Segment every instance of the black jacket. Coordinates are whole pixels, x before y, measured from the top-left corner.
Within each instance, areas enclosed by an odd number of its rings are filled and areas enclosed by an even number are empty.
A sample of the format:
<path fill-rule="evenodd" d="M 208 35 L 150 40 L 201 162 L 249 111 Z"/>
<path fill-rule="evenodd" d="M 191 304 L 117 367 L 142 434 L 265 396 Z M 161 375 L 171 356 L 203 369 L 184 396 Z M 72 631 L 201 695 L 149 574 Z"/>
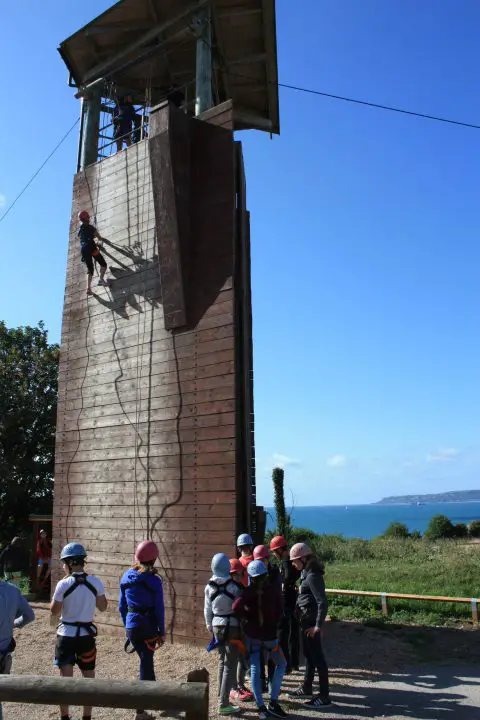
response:
<path fill-rule="evenodd" d="M 298 598 L 297 599 L 297 608 L 300 621 L 303 627 L 321 627 L 326 617 L 328 609 L 328 603 L 325 590 L 324 575 L 324 569 L 320 562 L 313 556 L 308 562 L 305 568 L 302 572 Z"/>
<path fill-rule="evenodd" d="M 300 577 L 300 572 L 295 569 L 292 563 L 288 558 L 280 562 L 279 568 L 282 580 L 282 591 L 285 615 L 291 615 L 295 608 L 297 597 L 297 590 L 296 585 Z"/>
<path fill-rule="evenodd" d="M 29 554 L 23 543 L 13 544 L 8 544 L 0 554 L 0 575 L 2 576 L 9 572 L 27 572 L 29 568 Z"/>

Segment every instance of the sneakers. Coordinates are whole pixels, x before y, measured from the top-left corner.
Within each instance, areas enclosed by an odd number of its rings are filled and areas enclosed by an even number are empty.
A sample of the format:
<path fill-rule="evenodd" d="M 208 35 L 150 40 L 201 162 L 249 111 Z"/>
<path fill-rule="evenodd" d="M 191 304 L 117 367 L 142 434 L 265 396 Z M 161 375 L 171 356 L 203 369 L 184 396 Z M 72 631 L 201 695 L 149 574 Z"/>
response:
<path fill-rule="evenodd" d="M 268 713 L 272 716 L 282 719 L 288 717 L 288 715 L 283 709 L 277 701 L 270 701 L 267 707 Z"/>
<path fill-rule="evenodd" d="M 108 281 L 104 279 L 99 279 L 97 284 L 99 285 L 97 286 L 108 286 Z"/>
<path fill-rule="evenodd" d="M 257 709 L 258 715 L 258 720 L 268 720 L 271 716 L 269 711 L 266 706 L 262 706 Z"/>
<path fill-rule="evenodd" d="M 303 687 L 303 685 L 296 690 L 292 691 L 288 693 L 288 697 L 294 699 L 309 699 L 313 698 L 313 692 L 306 692 Z"/>
<path fill-rule="evenodd" d="M 304 705 L 312 708 L 316 708 L 325 707 L 331 705 L 332 703 L 331 699 L 327 696 L 322 696 L 318 695 L 309 700 L 304 703 Z"/>
<path fill-rule="evenodd" d="M 223 707 L 220 707 L 218 713 L 221 716 L 228 716 L 238 714 L 240 711 L 240 707 L 231 704 Z"/>
<path fill-rule="evenodd" d="M 230 693 L 230 701 L 233 705 L 236 702 L 250 702 L 253 698 L 253 693 L 245 688 L 239 688 L 236 690 L 232 690 Z"/>

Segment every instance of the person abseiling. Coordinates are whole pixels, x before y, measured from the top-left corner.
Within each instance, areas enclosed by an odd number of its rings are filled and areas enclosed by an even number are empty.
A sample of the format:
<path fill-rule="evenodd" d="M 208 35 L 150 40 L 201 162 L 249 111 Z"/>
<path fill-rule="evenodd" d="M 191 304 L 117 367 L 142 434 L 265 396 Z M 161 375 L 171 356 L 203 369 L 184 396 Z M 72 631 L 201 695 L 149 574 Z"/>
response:
<path fill-rule="evenodd" d="M 284 614 L 279 626 L 279 641 L 287 662 L 286 674 L 299 669 L 299 642 L 298 621 L 295 614 L 297 595 L 297 583 L 300 577 L 300 572 L 296 570 L 289 556 L 287 540 L 282 536 L 274 536 L 269 546 L 277 561 L 281 577 Z"/>
<path fill-rule="evenodd" d="M 107 264 L 94 239 L 102 240 L 102 239 L 96 228 L 90 224 L 90 214 L 85 210 L 78 212 L 78 218 L 80 222 L 80 227 L 77 234 L 80 242 L 81 260 L 86 264 L 87 270 L 87 295 L 92 295 L 91 285 L 94 269 L 93 263 L 94 261 L 100 265 L 100 277 L 98 283 L 101 286 L 108 286 L 108 282 L 104 278 L 107 268 Z"/>
<path fill-rule="evenodd" d="M 324 579 L 324 568 L 312 551 L 305 543 L 297 543 L 290 549 L 290 558 L 294 566 L 301 574 L 299 593 L 297 599 L 297 612 L 299 617 L 303 649 L 306 663 L 303 685 L 297 690 L 290 693 L 290 697 L 306 699 L 305 704 L 311 707 L 320 707 L 330 705 L 328 668 L 323 652 L 321 634 L 328 608 Z M 319 694 L 314 696 L 313 685 L 316 670 L 319 677 Z"/>
<path fill-rule="evenodd" d="M 248 533 L 243 533 L 238 536 L 237 541 L 237 547 L 239 554 L 239 559 L 246 571 L 247 567 L 248 569 L 248 564 L 253 561 L 253 551 L 254 545 L 253 541 L 251 537 Z"/>
<path fill-rule="evenodd" d="M 105 611 L 107 607 L 104 585 L 99 577 L 85 573 L 86 551 L 81 544 L 74 542 L 66 545 L 60 555 L 66 575 L 56 586 L 50 608 L 52 616 L 58 616 L 61 612 L 60 622 L 57 628 L 57 637 L 55 651 L 55 663 L 63 677 L 72 677 L 75 664 L 77 664 L 83 676 L 87 678 L 95 678 L 96 654 L 96 628 L 93 622 L 95 610 Z M 68 705 L 60 705 L 61 720 L 70 720 Z M 90 720 L 93 708 L 86 706 L 83 711 L 83 720 Z"/>
<path fill-rule="evenodd" d="M 20 629 L 32 622 L 35 618 L 34 612 L 18 588 L 10 583 L 0 580 L 0 605 L 1 609 L 0 616 L 0 675 L 6 675 L 10 674 L 12 663 L 12 654 L 15 649 L 16 645 L 13 635 L 14 629 Z M 0 720 L 2 720 L 3 716 L 2 706 L 0 702 Z"/>
<path fill-rule="evenodd" d="M 282 681 L 286 667 L 286 661 L 278 642 L 277 633 L 278 623 L 282 615 L 282 607 L 281 588 L 275 583 L 268 582 L 268 571 L 263 561 L 255 560 L 248 565 L 248 572 L 251 582 L 238 599 L 233 604 L 233 610 L 244 623 L 244 629 L 250 661 L 252 687 L 258 710 L 259 720 L 265 720 L 270 716 L 281 718 L 288 716 L 278 702 Z M 263 699 L 262 692 L 261 669 L 263 652 L 270 654 L 276 666 L 271 685 L 270 701 L 266 707 Z"/>
<path fill-rule="evenodd" d="M 140 543 L 136 548 L 134 565 L 123 573 L 120 583 L 119 610 L 126 632 L 127 637 L 126 650 L 130 644 L 140 659 L 140 667 L 139 676 L 140 680 L 155 680 L 154 659 L 154 652 L 165 643 L 165 620 L 163 584 L 154 565 L 159 556 L 158 546 L 152 541 L 148 540 Z M 142 709 L 136 709 L 136 720 L 149 720 L 154 717 Z"/>
<path fill-rule="evenodd" d="M 244 587 L 230 578 L 230 562 L 227 556 L 221 552 L 213 556 L 211 564 L 212 576 L 205 588 L 204 613 L 207 630 L 213 633 L 218 644 L 219 661 L 218 676 L 219 715 L 231 715 L 236 714 L 240 711 L 239 707 L 232 704 L 230 700 L 230 694 L 236 684 L 237 670 L 239 658 L 239 648 L 237 643 L 240 639 L 239 621 L 235 616 L 232 609 L 233 602 L 240 596 Z"/>
<path fill-rule="evenodd" d="M 253 700 L 253 694 L 246 686 L 246 675 L 248 667 L 246 654 L 240 653 L 238 662 L 236 684 L 230 695 L 230 699 L 233 705 L 237 701 L 244 702 L 248 702 Z M 230 576 L 232 580 L 243 587 L 248 586 L 248 578 L 247 573 L 242 564 L 237 558 L 230 559 Z"/>

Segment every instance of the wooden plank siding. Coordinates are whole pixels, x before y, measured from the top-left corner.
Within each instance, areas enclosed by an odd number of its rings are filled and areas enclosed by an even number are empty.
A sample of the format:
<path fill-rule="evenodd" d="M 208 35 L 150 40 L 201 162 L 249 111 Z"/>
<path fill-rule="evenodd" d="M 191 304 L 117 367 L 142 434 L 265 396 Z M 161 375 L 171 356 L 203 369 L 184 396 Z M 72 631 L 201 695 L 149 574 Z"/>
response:
<path fill-rule="evenodd" d="M 150 138 L 75 175 L 60 354 L 53 532 L 55 559 L 64 543 L 76 540 L 87 545 L 90 571 L 103 578 L 112 607 L 100 619 L 105 626 L 119 626 L 119 617 L 115 609 L 121 573 L 131 564 L 136 544 L 149 536 L 159 544 L 161 574 L 165 582 L 167 625 L 171 638 L 204 643 L 203 594 L 213 553 L 223 551 L 232 556 L 237 533 L 250 530 L 255 503 L 251 385 L 251 337 L 248 216 L 241 149 L 232 136 L 231 106 L 224 106 L 203 121 L 189 118 L 165 103 L 151 117 Z M 82 208 L 89 211 L 104 240 L 102 247 L 112 281 L 108 289 L 94 287 L 94 296 L 86 299 L 86 270 L 79 257 L 76 215 Z M 52 570 L 55 582 L 62 572 L 57 558 Z"/>

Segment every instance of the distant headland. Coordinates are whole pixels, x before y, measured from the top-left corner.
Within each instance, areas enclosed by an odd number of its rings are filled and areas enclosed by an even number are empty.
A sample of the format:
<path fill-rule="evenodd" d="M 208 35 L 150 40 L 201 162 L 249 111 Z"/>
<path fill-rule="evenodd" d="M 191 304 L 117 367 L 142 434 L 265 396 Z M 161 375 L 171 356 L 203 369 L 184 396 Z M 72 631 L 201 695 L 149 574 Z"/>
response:
<path fill-rule="evenodd" d="M 396 504 L 451 503 L 480 502 L 480 490 L 467 490 L 465 491 L 453 491 L 441 493 L 397 496 L 392 496 L 384 498 L 373 504 L 381 504 L 383 505 Z"/>

